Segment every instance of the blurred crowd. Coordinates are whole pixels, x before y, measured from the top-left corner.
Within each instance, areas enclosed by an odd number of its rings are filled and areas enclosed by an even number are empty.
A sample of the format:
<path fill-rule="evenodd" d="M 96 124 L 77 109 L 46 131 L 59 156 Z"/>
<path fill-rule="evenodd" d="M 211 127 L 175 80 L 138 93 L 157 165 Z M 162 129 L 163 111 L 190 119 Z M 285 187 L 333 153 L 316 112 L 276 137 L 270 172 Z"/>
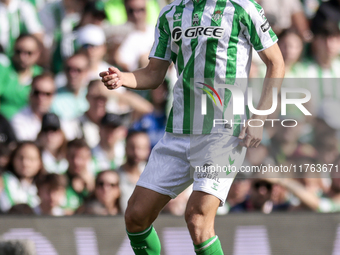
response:
<path fill-rule="evenodd" d="M 0 210 L 1 214 L 71 215 L 75 214 L 116 215 L 124 212 L 135 185 L 147 162 L 151 149 L 163 135 L 167 117 L 172 101 L 172 89 L 176 80 L 175 68 L 170 66 L 165 80 L 157 89 L 150 91 L 133 91 L 123 88 L 112 91 L 107 90 L 99 79 L 99 72 L 107 70 L 111 66 L 116 66 L 123 71 L 131 71 L 146 65 L 153 41 L 155 24 L 160 10 L 169 2 L 158 0 L 109 0 L 105 1 L 77 0 L 0 0 Z M 282 116 L 280 106 L 269 118 L 278 121 L 265 123 L 263 142 L 257 149 L 249 149 L 244 164 L 250 166 L 277 165 L 287 166 L 291 165 L 302 166 L 321 164 L 324 171 L 302 171 L 299 176 L 287 175 L 276 175 L 271 178 L 261 174 L 239 173 L 232 186 L 225 205 L 219 209 L 218 214 L 255 211 L 262 212 L 309 210 L 320 212 L 331 212 L 340 211 L 340 184 L 339 155 L 340 119 L 337 113 L 340 108 L 340 59 L 340 0 L 259 0 L 270 24 L 277 35 L 286 66 L 286 79 L 283 86 L 293 88 L 305 88 L 311 92 L 312 98 L 305 106 L 312 115 L 305 115 L 295 106 L 288 106 L 286 115 Z M 259 99 L 265 68 L 258 55 L 254 52 L 250 75 L 250 86 L 254 88 L 254 101 Z M 164 208 L 163 213 L 182 215 L 191 192 L 190 187 Z M 285 127 L 279 122 L 285 119 L 297 120 L 297 127 Z M 295 125 L 295 121 L 285 121 L 285 125 Z"/>

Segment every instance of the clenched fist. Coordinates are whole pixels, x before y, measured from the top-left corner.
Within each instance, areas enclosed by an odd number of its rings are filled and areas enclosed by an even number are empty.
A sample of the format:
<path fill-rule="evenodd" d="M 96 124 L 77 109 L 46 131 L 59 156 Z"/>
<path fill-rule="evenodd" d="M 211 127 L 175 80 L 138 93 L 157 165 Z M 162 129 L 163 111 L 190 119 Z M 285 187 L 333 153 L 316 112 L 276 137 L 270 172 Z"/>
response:
<path fill-rule="evenodd" d="M 114 67 L 110 67 L 107 71 L 102 72 L 98 75 L 103 78 L 101 80 L 108 89 L 111 90 L 116 89 L 122 86 L 122 79 L 121 81 L 122 74 L 118 68 Z"/>

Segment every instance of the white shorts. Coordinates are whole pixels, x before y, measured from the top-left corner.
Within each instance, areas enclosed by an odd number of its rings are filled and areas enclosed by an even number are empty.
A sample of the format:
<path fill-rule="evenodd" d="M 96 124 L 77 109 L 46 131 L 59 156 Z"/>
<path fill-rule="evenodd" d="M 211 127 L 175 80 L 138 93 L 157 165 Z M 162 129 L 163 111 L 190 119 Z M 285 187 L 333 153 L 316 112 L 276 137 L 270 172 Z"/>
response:
<path fill-rule="evenodd" d="M 145 169 L 141 175 L 137 185 L 174 198 L 178 195 L 193 183 L 193 191 L 201 191 L 213 195 L 221 200 L 220 207 L 224 204 L 233 180 L 242 164 L 246 153 L 246 148 L 239 145 L 240 140 L 236 137 L 220 133 L 216 133 L 205 135 L 189 135 L 166 133 L 153 149 Z"/>

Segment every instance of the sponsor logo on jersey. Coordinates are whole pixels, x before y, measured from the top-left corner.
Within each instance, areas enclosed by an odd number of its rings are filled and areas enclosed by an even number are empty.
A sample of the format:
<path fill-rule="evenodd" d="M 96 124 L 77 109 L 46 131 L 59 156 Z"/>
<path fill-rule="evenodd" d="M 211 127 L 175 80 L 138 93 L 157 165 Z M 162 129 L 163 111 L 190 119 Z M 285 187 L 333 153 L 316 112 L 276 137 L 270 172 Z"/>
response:
<path fill-rule="evenodd" d="M 223 36 L 225 29 L 221 27 L 216 27 L 212 26 L 206 27 L 200 26 L 196 26 L 198 27 L 190 27 L 184 30 L 184 33 L 181 28 L 182 27 L 175 27 L 172 32 L 172 37 L 173 41 L 179 41 L 182 37 L 183 36 L 186 38 L 193 39 L 198 37 L 199 36 L 203 36 L 215 38 L 219 39 Z"/>
<path fill-rule="evenodd" d="M 198 14 L 194 14 L 193 20 L 192 21 L 192 25 L 195 26 L 199 25 L 199 19 Z"/>
<path fill-rule="evenodd" d="M 212 19 L 217 22 L 217 21 L 221 19 L 222 15 L 221 11 L 219 9 L 218 11 L 214 11 L 216 12 L 212 15 Z"/>
<path fill-rule="evenodd" d="M 264 32 L 266 32 L 271 28 L 269 23 L 267 19 L 263 25 L 261 25 L 261 30 Z"/>
<path fill-rule="evenodd" d="M 182 31 L 181 27 L 175 27 L 172 32 L 172 37 L 173 41 L 179 41 L 181 39 L 182 35 Z"/>

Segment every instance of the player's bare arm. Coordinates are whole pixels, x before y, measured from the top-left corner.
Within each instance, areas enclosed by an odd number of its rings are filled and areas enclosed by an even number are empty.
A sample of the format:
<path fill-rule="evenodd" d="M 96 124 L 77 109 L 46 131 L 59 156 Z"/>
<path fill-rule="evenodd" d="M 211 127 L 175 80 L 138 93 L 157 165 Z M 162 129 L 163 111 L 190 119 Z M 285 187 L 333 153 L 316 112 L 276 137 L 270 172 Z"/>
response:
<path fill-rule="evenodd" d="M 260 110 L 266 110 L 271 108 L 272 104 L 272 92 L 273 88 L 277 88 L 277 92 L 280 90 L 285 71 L 283 58 L 282 57 L 281 52 L 277 44 L 274 45 L 258 53 L 265 64 L 267 68 L 266 76 L 264 82 L 260 100 L 257 109 Z M 250 148 L 253 147 L 258 147 L 262 139 L 263 126 L 259 127 L 253 127 L 246 125 L 242 130 L 239 136 L 239 138 L 244 140 L 240 144 L 243 146 Z M 259 119 L 265 121 L 268 116 L 262 115 L 254 115 L 250 119 Z"/>
<path fill-rule="evenodd" d="M 139 69 L 133 72 L 121 72 L 118 68 L 114 67 L 110 67 L 108 71 L 101 72 L 99 77 L 102 77 L 102 81 L 109 90 L 116 89 L 122 86 L 133 89 L 141 90 L 154 89 L 158 87 L 163 81 L 167 71 L 170 63 L 167 61 L 154 58 L 151 58 L 148 64 L 145 68 Z"/>

